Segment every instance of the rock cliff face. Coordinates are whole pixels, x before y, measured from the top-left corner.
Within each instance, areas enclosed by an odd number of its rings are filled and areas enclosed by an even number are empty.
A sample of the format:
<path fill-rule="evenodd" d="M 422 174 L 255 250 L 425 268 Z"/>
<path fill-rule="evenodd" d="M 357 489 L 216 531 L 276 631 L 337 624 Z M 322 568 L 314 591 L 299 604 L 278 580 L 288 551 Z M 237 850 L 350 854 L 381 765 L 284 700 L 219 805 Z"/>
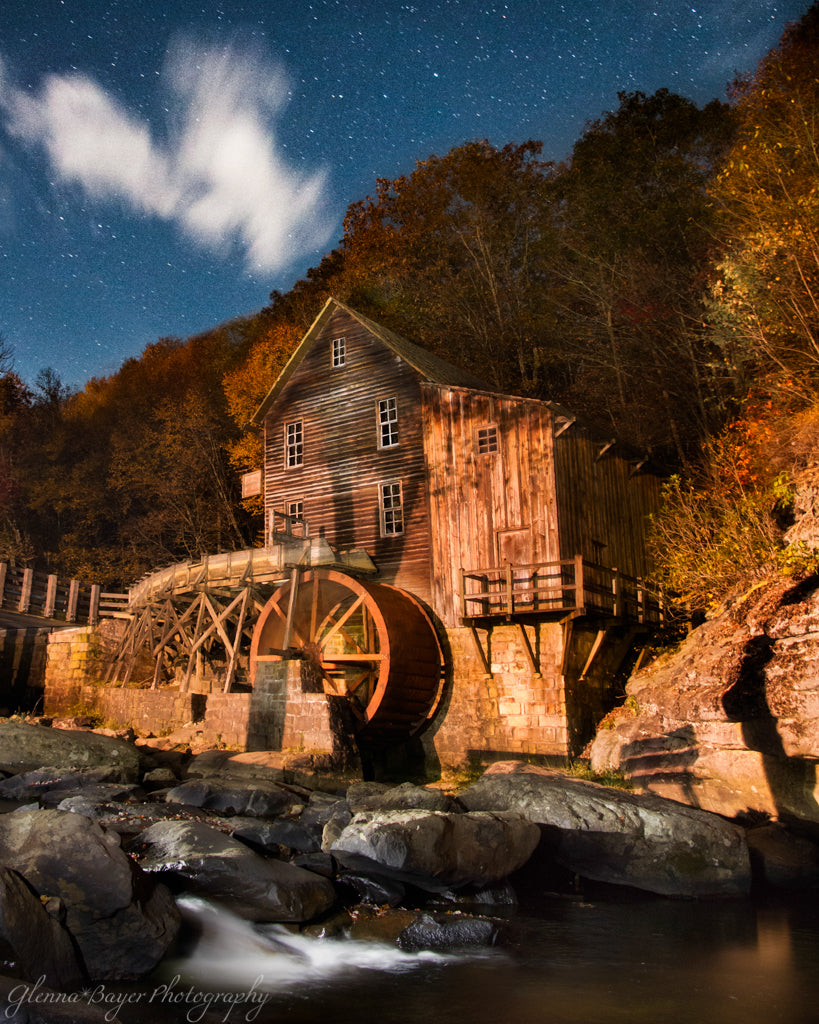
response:
<path fill-rule="evenodd" d="M 636 787 L 728 816 L 757 811 L 774 818 L 819 823 L 819 577 L 799 582 L 780 580 L 756 589 L 692 632 L 679 649 L 633 676 L 628 685 L 626 704 L 604 720 L 591 747 L 592 766 L 597 770 L 620 768 Z"/>

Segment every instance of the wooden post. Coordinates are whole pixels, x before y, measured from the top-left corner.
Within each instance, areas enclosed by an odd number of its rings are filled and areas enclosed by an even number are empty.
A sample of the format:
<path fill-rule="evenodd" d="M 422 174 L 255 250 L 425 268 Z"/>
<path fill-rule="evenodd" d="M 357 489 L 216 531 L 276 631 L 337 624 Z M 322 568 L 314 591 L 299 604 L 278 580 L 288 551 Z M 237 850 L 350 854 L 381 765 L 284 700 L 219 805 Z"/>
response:
<path fill-rule="evenodd" d="M 459 596 L 461 611 L 461 615 L 462 619 L 466 619 L 467 616 L 466 605 L 465 569 L 461 566 L 459 576 Z"/>
<path fill-rule="evenodd" d="M 574 558 L 575 596 L 575 609 L 581 614 L 585 613 L 585 590 L 583 560 L 582 555 L 576 554 Z"/>
<path fill-rule="evenodd" d="M 0 608 L 4 607 L 5 587 L 7 571 L 7 563 L 0 563 Z"/>
<path fill-rule="evenodd" d="M 507 617 L 513 613 L 514 609 L 513 584 L 512 562 L 507 562 L 506 567 L 506 613 Z"/>
<path fill-rule="evenodd" d="M 23 577 L 21 589 L 21 593 L 18 610 L 21 612 L 28 612 L 30 606 L 33 583 L 34 571 L 29 568 L 23 570 Z"/>
<path fill-rule="evenodd" d="M 616 567 L 611 570 L 612 574 L 613 616 L 617 618 L 625 615 L 625 609 L 622 605 L 623 601 L 622 583 L 618 569 Z"/>
<path fill-rule="evenodd" d="M 47 578 L 47 586 L 45 604 L 43 613 L 46 618 L 53 618 L 56 604 L 57 582 L 57 576 L 51 573 Z"/>
<path fill-rule="evenodd" d="M 89 612 L 88 620 L 90 625 L 94 625 L 98 624 L 99 618 L 99 608 L 101 587 L 97 584 L 93 584 L 90 589 Z"/>
<path fill-rule="evenodd" d="M 76 622 L 79 596 L 79 582 L 72 578 L 69 582 L 69 592 L 66 613 L 66 622 L 71 623 Z"/>

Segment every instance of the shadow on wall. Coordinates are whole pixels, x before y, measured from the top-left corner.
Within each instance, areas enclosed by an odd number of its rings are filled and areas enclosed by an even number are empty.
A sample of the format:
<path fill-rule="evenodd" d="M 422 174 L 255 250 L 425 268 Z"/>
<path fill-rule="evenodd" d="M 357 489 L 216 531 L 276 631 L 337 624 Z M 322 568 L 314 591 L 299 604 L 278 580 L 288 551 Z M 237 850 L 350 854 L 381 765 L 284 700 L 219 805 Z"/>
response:
<path fill-rule="evenodd" d="M 620 755 L 620 766 L 627 777 L 639 786 L 661 787 L 664 791 L 673 788 L 679 791 L 681 800 L 691 806 L 699 806 L 694 778 L 691 770 L 698 758 L 699 752 L 695 729 L 689 724 L 662 735 L 641 739 L 624 746 Z"/>
<path fill-rule="evenodd" d="M 34 711 L 43 698 L 49 629 L 37 627 L 0 630 L 0 712 L 7 713 Z"/>
<path fill-rule="evenodd" d="M 766 667 L 773 657 L 773 641 L 765 634 L 750 639 L 747 645 L 745 657 L 739 671 L 737 680 L 723 696 L 723 708 L 729 720 L 740 723 L 743 739 L 747 747 L 761 754 L 766 777 L 779 816 L 784 819 L 802 818 L 819 822 L 819 807 L 813 795 L 815 780 L 814 765 L 803 758 L 788 755 L 777 727 L 777 718 L 769 706 L 766 689 Z"/>

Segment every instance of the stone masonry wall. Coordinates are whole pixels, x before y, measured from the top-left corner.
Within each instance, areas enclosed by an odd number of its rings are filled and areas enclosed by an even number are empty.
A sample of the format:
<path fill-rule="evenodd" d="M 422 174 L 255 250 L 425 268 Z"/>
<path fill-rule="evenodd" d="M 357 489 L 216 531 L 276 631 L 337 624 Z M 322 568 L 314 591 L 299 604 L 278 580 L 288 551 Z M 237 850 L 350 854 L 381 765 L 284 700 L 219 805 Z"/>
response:
<path fill-rule="evenodd" d="M 547 758 L 564 758 L 569 754 L 565 686 L 560 670 L 562 655 L 562 632 L 559 623 L 543 623 L 526 627 L 531 646 L 539 657 L 540 673 L 533 672 L 517 625 L 494 626 L 489 641 L 491 675 L 487 674 L 470 630 L 458 627 L 447 631 L 452 667 L 452 681 L 445 689 L 438 713 L 422 739 L 430 757 L 446 767 L 456 767 L 471 761 L 484 763 L 510 756 L 535 755 Z M 482 631 L 479 635 L 486 649 L 486 636 Z"/>

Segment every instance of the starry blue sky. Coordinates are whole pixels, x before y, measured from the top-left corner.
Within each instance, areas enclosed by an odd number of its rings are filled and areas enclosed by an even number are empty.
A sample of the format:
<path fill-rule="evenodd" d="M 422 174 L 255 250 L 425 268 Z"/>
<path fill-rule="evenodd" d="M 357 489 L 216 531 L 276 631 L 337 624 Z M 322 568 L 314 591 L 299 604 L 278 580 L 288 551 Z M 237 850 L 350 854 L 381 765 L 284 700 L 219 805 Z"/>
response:
<path fill-rule="evenodd" d="M 670 89 L 701 103 L 720 97 L 736 72 L 749 71 L 810 4 L 805 0 L 511 0 L 507 3 L 465 0 L 222 0 L 1 0 L 0 5 L 0 337 L 14 349 L 16 370 L 30 383 L 48 365 L 71 387 L 110 373 L 160 336 L 186 337 L 265 305 L 272 289 L 286 290 L 339 241 L 346 206 L 374 191 L 375 179 L 411 172 L 415 162 L 471 139 L 487 138 L 495 145 L 539 139 L 547 159 L 566 158 L 586 122 L 617 106 L 617 91 Z"/>

